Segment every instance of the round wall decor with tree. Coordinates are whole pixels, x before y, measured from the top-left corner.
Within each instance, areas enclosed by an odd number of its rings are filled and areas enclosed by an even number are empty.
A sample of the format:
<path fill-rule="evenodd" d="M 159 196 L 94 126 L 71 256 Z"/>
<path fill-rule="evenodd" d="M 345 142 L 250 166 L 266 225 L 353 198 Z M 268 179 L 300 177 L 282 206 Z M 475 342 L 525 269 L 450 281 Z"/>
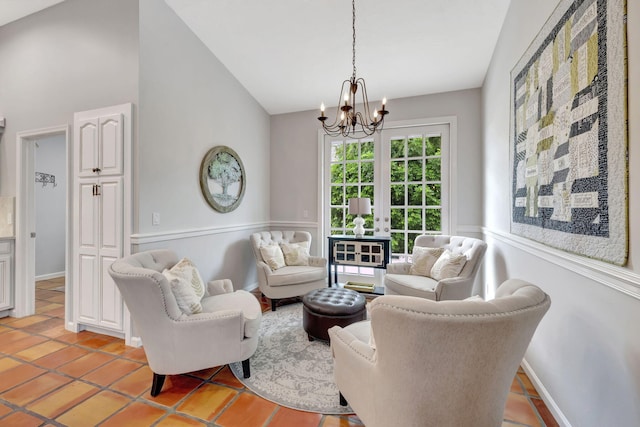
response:
<path fill-rule="evenodd" d="M 200 185 L 203 195 L 210 206 L 217 211 L 224 213 L 232 211 L 238 207 L 241 202 L 245 190 L 246 180 L 245 172 L 243 164 L 237 153 L 232 149 L 226 146 L 216 146 L 208 151 L 202 161 L 200 171 Z"/>

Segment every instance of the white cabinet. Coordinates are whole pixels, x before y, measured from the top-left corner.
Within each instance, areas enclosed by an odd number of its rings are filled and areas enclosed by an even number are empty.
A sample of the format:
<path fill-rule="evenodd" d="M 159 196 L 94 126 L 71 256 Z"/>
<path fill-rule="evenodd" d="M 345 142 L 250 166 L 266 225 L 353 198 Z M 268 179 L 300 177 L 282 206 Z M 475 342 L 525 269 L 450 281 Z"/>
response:
<path fill-rule="evenodd" d="M 115 260 L 122 256 L 123 222 L 123 177 L 102 177 L 98 179 L 80 179 L 78 189 L 79 200 L 78 267 L 79 267 L 77 280 L 80 285 L 78 289 L 78 322 L 105 327 L 117 330 L 122 330 L 122 298 L 108 272 L 108 267 Z"/>
<path fill-rule="evenodd" d="M 75 126 L 78 153 L 76 170 L 79 177 L 91 177 L 99 175 L 123 175 L 123 114 L 112 114 L 99 117 L 78 120 Z"/>
<path fill-rule="evenodd" d="M 74 272 L 73 286 L 74 292 L 74 317 L 78 326 L 85 325 L 125 334 L 124 305 L 120 293 L 108 273 L 108 269 L 112 262 L 125 255 L 126 240 L 125 233 L 130 233 L 130 220 L 124 216 L 130 207 L 130 196 L 131 116 L 132 111 L 131 104 L 78 113 L 74 116 L 74 215 L 75 219 L 73 252 Z"/>
<path fill-rule="evenodd" d="M 12 277 L 13 255 L 13 240 L 7 240 L 0 240 L 0 312 L 2 312 L 13 308 L 13 281 Z"/>

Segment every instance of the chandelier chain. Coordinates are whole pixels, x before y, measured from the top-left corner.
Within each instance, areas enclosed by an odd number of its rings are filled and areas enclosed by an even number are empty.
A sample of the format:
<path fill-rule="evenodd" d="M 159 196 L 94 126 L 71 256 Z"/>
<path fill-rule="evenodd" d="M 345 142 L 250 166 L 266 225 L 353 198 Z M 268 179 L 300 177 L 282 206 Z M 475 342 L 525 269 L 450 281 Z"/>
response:
<path fill-rule="evenodd" d="M 356 73 L 356 66 L 355 62 L 356 50 L 356 35 L 355 22 L 356 18 L 355 11 L 355 0 L 352 0 L 352 24 L 353 38 L 352 49 L 353 57 L 352 55 L 353 74 L 353 78 L 355 81 Z"/>

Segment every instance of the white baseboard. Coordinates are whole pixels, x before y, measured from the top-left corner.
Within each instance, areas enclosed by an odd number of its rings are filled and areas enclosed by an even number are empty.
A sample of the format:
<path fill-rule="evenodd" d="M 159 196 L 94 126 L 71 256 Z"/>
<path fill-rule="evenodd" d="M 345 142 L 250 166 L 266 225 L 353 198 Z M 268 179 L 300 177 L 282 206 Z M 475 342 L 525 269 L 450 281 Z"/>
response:
<path fill-rule="evenodd" d="M 48 280 L 66 276 L 66 272 L 65 271 L 61 271 L 61 272 L 52 273 L 40 275 L 36 276 L 35 279 L 37 281 L 44 280 Z"/>
<path fill-rule="evenodd" d="M 572 427 L 570 423 L 550 395 L 527 361 L 523 358 L 522 365 L 523 369 L 533 384 L 540 396 L 558 424 L 563 427 Z"/>

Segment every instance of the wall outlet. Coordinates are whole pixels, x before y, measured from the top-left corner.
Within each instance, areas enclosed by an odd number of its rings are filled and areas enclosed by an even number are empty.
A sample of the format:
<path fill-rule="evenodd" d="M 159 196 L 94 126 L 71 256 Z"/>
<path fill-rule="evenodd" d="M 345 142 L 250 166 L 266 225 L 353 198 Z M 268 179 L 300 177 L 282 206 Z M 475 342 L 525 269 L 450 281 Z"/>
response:
<path fill-rule="evenodd" d="M 7 215 L 7 223 L 8 225 L 12 225 L 13 223 L 13 213 L 9 212 Z"/>
<path fill-rule="evenodd" d="M 160 213 L 156 212 L 152 213 L 152 225 L 156 226 L 159 225 L 160 225 Z"/>
<path fill-rule="evenodd" d="M 303 209 L 303 218 L 308 218 L 309 216 L 309 211 L 305 209 L 304 211 Z"/>

